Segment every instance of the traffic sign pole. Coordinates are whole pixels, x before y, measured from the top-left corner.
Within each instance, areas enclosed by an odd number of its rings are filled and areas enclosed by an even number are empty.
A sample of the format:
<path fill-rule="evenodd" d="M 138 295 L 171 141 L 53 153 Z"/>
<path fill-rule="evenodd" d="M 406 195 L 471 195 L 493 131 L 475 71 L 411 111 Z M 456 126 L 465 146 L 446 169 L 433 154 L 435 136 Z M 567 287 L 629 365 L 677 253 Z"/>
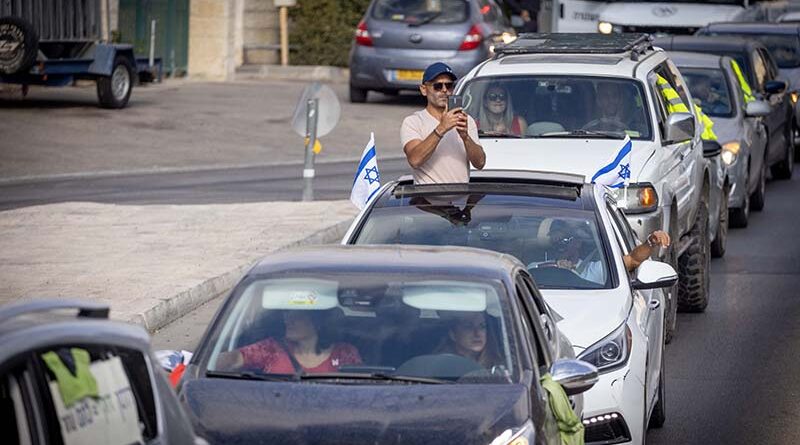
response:
<path fill-rule="evenodd" d="M 313 179 L 315 175 L 314 163 L 315 155 L 313 148 L 315 144 L 317 135 L 318 103 L 320 99 L 314 98 L 308 100 L 306 104 L 307 105 L 306 116 L 307 120 L 306 131 L 305 161 L 303 173 L 304 186 L 302 200 L 305 201 L 313 201 Z"/>

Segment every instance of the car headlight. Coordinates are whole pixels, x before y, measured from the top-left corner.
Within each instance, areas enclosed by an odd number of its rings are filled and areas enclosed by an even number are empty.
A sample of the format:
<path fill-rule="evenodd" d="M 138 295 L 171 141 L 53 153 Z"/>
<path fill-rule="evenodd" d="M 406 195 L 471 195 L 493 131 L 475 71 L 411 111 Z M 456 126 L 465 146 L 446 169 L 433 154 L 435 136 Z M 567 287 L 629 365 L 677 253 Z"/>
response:
<path fill-rule="evenodd" d="M 798 102 L 798 98 L 800 95 L 800 93 L 797 91 L 792 91 L 790 94 L 791 100 L 793 104 L 796 104 Z"/>
<path fill-rule="evenodd" d="M 630 356 L 631 350 L 632 333 L 626 322 L 609 335 L 588 348 L 576 358 L 580 359 L 596 366 L 599 372 L 607 372 L 620 367 L 624 366 Z"/>
<path fill-rule="evenodd" d="M 733 165 L 737 160 L 740 149 L 740 143 L 737 141 L 732 141 L 726 143 L 722 145 L 722 149 L 721 158 L 726 165 L 729 166 Z"/>
<path fill-rule="evenodd" d="M 495 438 L 489 445 L 528 445 L 533 442 L 534 429 L 532 421 L 528 420 L 524 425 L 518 428 L 508 429 Z"/>
<path fill-rule="evenodd" d="M 613 27 L 612 23 L 602 21 L 598 23 L 598 31 L 603 34 L 611 34 L 613 31 Z"/>
<path fill-rule="evenodd" d="M 614 189 L 613 192 L 619 206 L 627 214 L 645 213 L 656 210 L 659 202 L 657 193 L 653 185 L 646 183 L 635 183 L 630 185 L 626 188 Z"/>

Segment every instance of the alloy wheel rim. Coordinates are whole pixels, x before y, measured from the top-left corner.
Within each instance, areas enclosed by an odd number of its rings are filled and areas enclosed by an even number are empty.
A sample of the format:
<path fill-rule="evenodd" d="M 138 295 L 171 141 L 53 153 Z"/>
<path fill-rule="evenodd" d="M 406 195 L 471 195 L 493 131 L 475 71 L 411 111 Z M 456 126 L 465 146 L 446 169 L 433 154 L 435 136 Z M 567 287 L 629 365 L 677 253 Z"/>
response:
<path fill-rule="evenodd" d="M 130 76 L 127 68 L 123 65 L 118 65 L 115 69 L 112 75 L 111 83 L 113 95 L 117 99 L 123 99 L 127 93 L 130 86 Z"/>

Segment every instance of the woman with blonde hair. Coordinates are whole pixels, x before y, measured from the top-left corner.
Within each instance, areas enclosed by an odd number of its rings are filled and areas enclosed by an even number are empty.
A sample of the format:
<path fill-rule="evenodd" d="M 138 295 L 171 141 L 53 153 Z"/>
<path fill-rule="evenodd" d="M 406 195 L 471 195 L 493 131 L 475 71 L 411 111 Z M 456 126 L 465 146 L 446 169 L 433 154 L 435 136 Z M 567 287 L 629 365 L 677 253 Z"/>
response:
<path fill-rule="evenodd" d="M 479 117 L 476 121 L 478 128 L 488 135 L 495 134 L 510 134 L 522 136 L 527 127 L 527 123 L 523 117 L 514 115 L 511 99 L 507 89 L 503 86 L 494 82 L 488 86 L 483 96 L 482 105 L 479 111 Z"/>

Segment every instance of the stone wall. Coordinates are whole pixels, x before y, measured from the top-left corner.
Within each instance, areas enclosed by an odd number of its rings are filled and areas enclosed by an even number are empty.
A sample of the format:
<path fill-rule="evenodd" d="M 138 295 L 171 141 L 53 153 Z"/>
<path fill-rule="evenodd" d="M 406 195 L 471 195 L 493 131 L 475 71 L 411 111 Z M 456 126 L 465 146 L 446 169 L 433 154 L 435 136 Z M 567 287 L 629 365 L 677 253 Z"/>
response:
<path fill-rule="evenodd" d="M 237 25 L 237 6 L 241 7 L 243 0 L 191 0 L 190 6 L 189 29 L 189 43 L 188 72 L 190 77 L 212 80 L 228 80 L 232 78 L 235 71 L 237 59 L 236 43 L 237 29 L 242 27 Z"/>
<path fill-rule="evenodd" d="M 279 53 L 277 49 L 279 45 L 279 22 L 278 11 L 274 6 L 273 0 L 244 0 L 243 17 L 243 64 L 279 64 Z"/>

